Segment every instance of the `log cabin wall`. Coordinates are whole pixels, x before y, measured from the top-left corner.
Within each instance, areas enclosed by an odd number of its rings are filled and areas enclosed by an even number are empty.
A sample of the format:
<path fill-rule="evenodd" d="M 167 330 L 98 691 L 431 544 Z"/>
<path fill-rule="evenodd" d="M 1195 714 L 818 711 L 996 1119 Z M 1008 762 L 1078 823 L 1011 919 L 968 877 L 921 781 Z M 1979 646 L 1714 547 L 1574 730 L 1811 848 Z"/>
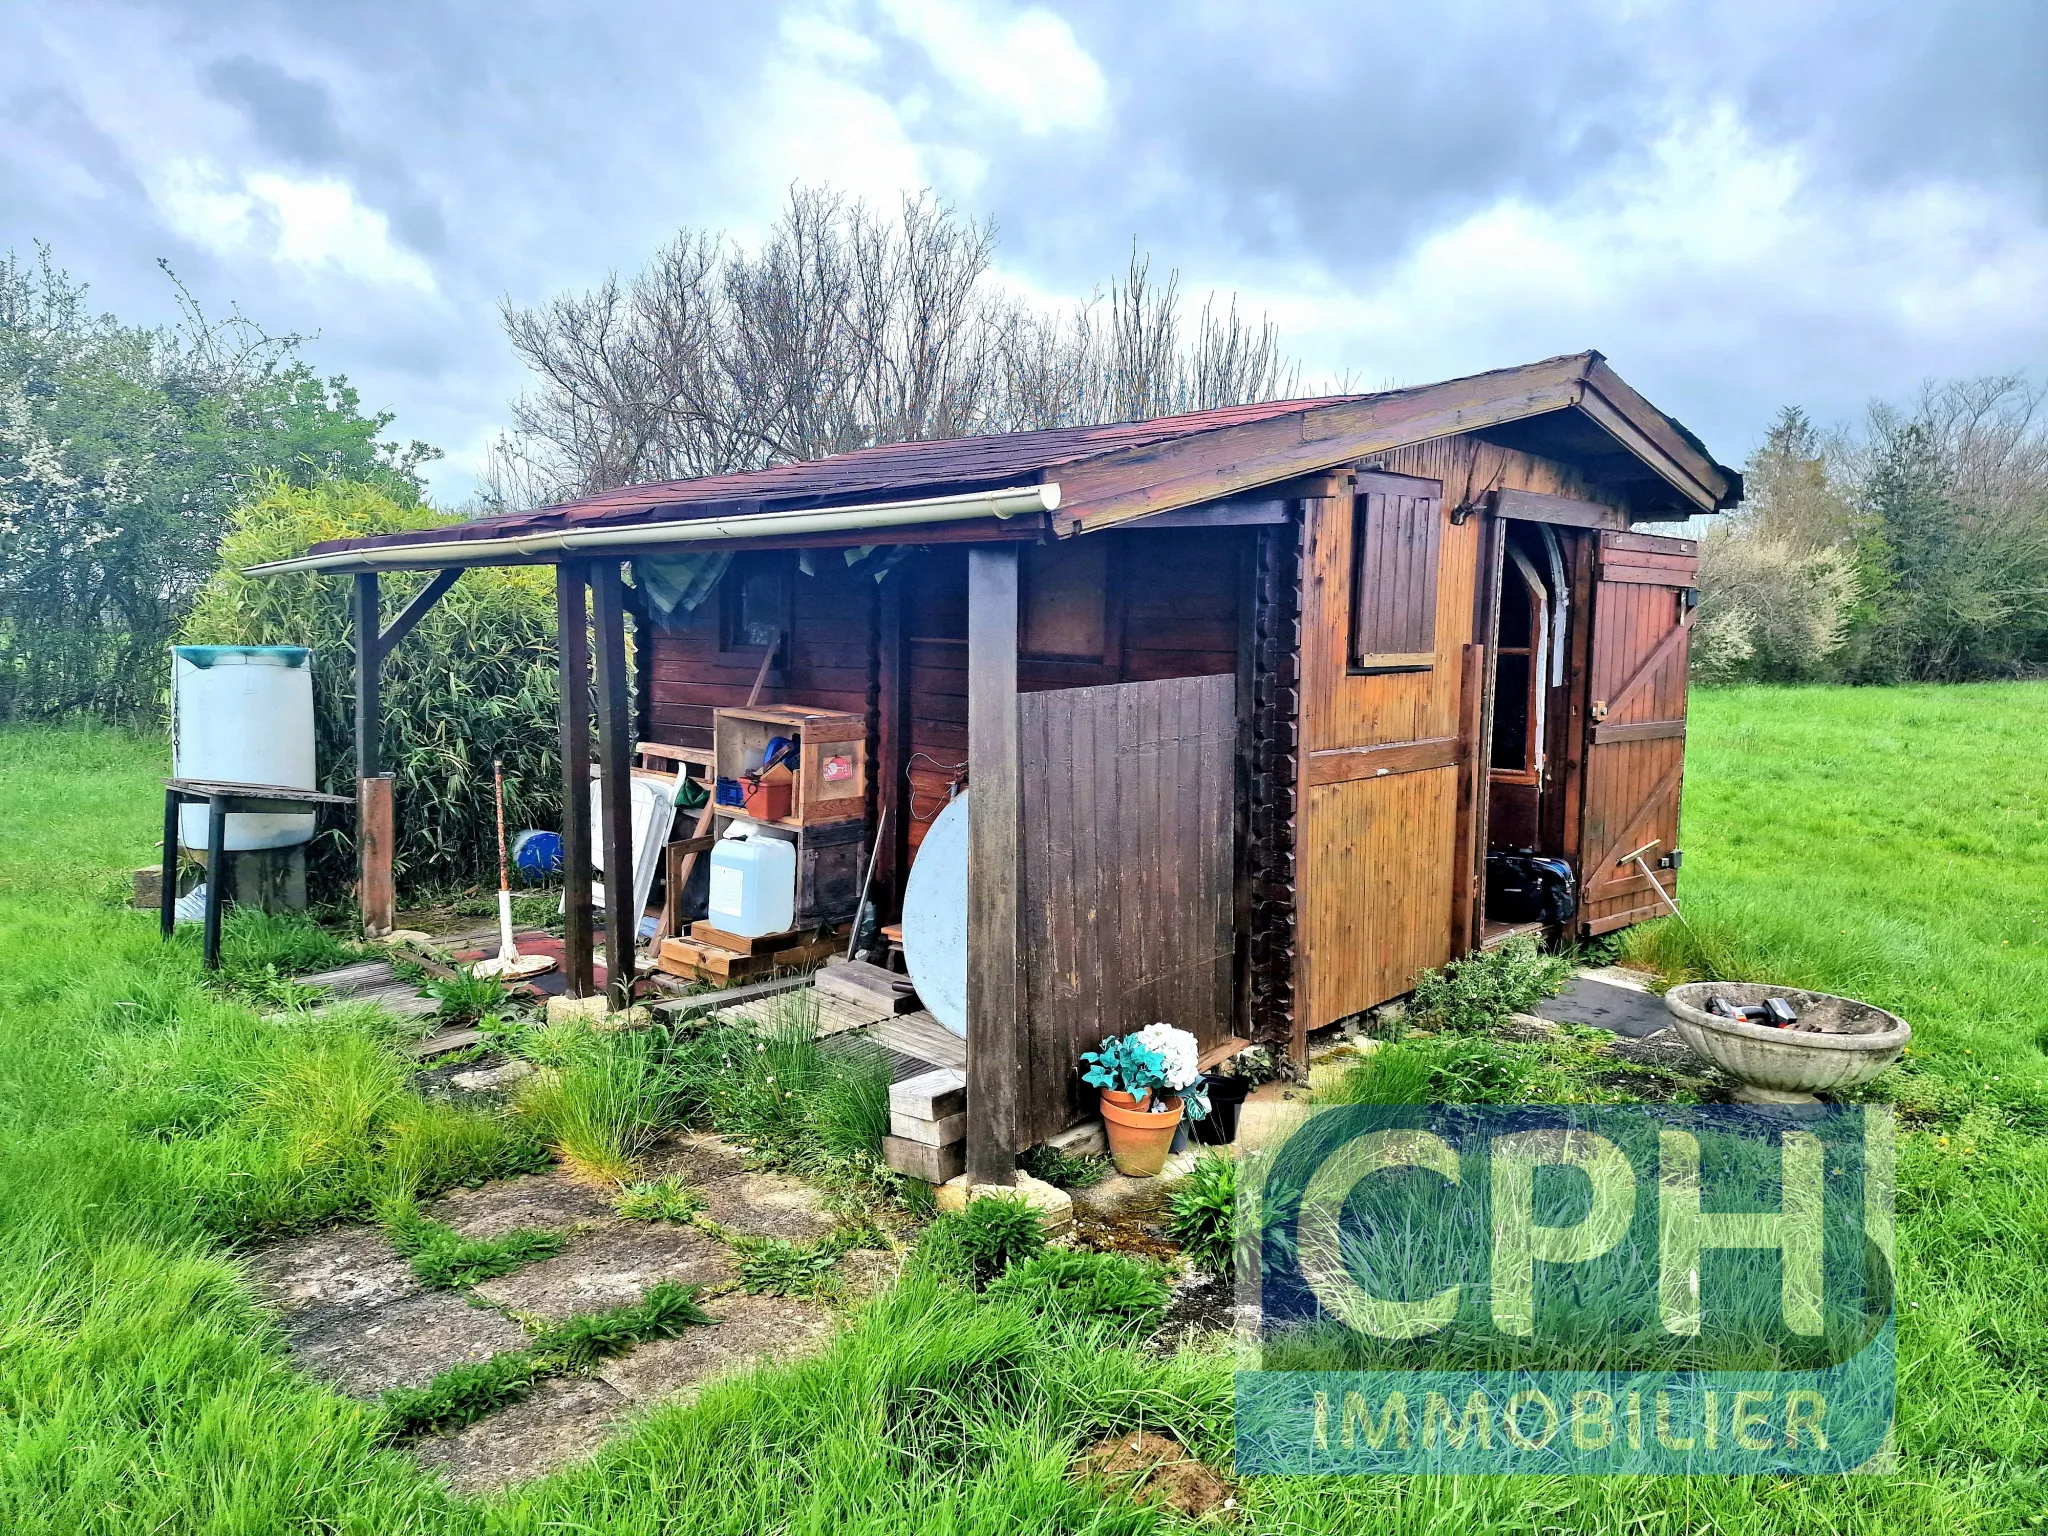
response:
<path fill-rule="evenodd" d="M 892 806 L 877 883 L 883 910 L 893 912 L 915 850 L 967 765 L 966 547 L 939 545 L 908 554 L 879 584 L 864 566 L 847 567 L 837 549 L 814 550 L 809 577 L 796 570 L 793 552 L 754 555 L 789 569 L 788 637 L 779 666 L 770 672 L 762 700 L 861 713 L 868 721 L 874 807 Z M 1027 606 L 1036 587 L 1053 633 L 1047 643 L 1097 649 L 1094 657 L 1026 655 L 1019 662 L 1021 691 L 1236 673 L 1239 663 L 1239 595 L 1255 529 L 1181 529 L 1100 534 L 1056 545 L 1026 547 L 1023 564 Z M 708 749 L 714 708 L 744 704 L 762 656 L 759 647 L 731 645 L 730 590 L 650 629 L 648 730 L 655 740 Z M 1074 563 L 1076 544 L 1101 553 Z M 1099 605 L 1091 632 L 1087 600 Z M 736 562 L 727 589 L 745 574 Z"/>
<path fill-rule="evenodd" d="M 1485 527 L 1482 516 L 1452 523 L 1451 512 L 1491 489 L 1517 489 L 1596 499 L 1569 467 L 1461 434 L 1376 455 L 1368 468 L 1438 483 L 1442 486 L 1433 653 L 1426 668 L 1377 672 L 1352 670 L 1353 496 L 1340 479 L 1306 502 L 1302 595 L 1301 707 L 1294 1038 L 1409 991 L 1418 973 L 1452 958 L 1454 890 L 1472 878 L 1458 866 L 1461 756 L 1474 748 L 1460 738 L 1468 701 L 1464 648 L 1482 636 L 1476 611 Z"/>
<path fill-rule="evenodd" d="M 1080 542 L 1102 550 L 1102 567 L 1095 573 L 1062 561 L 1070 545 L 1026 547 L 1023 574 L 1027 648 L 1018 665 L 1022 692 L 1233 673 L 1238 670 L 1238 606 L 1248 529 L 1135 531 L 1087 536 Z M 903 866 L 906 871 L 926 830 L 946 804 L 949 789 L 966 767 L 966 555 L 960 548 L 937 547 L 913 556 L 901 566 L 906 658 L 906 783 Z M 1035 575 L 1067 589 L 1086 588 L 1098 575 L 1103 583 L 1101 645 L 1097 658 L 1034 656 L 1029 649 Z M 1072 609 L 1048 602 L 1056 616 L 1072 617 Z M 1077 649 L 1097 638 L 1083 633 L 1073 643 Z"/>

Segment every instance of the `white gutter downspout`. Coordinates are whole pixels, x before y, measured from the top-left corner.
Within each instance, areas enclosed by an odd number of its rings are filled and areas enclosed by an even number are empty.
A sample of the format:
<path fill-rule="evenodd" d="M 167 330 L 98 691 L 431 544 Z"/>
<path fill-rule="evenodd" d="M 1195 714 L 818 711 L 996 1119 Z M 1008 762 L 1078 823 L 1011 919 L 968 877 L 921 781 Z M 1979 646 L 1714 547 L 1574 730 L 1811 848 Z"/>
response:
<path fill-rule="evenodd" d="M 649 548 L 710 541 L 840 533 L 978 518 L 1008 519 L 1016 516 L 1052 512 L 1060 506 L 1060 487 L 1056 482 L 967 494 L 821 510 L 778 511 L 621 526 L 555 530 L 511 537 L 410 543 L 305 556 L 250 566 L 242 574 L 256 576 L 303 572 L 433 567 L 473 563 L 480 556 L 510 556 L 536 559 L 622 547 Z"/>

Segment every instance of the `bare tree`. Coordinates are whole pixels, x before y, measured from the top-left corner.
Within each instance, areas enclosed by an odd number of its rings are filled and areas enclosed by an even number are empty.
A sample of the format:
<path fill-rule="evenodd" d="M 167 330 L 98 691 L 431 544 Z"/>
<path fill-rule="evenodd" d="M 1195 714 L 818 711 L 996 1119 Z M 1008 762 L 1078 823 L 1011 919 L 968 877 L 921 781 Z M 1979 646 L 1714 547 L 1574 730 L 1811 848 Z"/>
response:
<path fill-rule="evenodd" d="M 1039 312 L 999 288 L 991 273 L 996 231 L 924 195 L 905 198 L 893 219 L 822 190 L 799 188 L 757 251 L 708 232 L 684 230 L 639 275 L 532 308 L 503 305 L 506 333 L 536 382 L 513 406 L 514 428 L 495 445 L 484 474 L 486 505 L 506 509 L 632 483 L 761 468 L 883 443 L 1122 420 L 1274 397 L 1297 386 L 1298 370 L 1282 361 L 1276 328 L 1205 301 L 1190 338 L 1183 339 L 1177 272 L 1156 284 L 1136 247 L 1125 280 L 1093 295 L 1065 318 Z"/>

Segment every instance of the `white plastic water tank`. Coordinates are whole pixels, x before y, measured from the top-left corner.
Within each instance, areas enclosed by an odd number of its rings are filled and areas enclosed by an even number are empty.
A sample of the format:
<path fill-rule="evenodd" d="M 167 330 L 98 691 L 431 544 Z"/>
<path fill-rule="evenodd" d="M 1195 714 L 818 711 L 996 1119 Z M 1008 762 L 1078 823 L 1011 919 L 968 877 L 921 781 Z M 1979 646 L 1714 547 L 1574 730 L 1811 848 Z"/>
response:
<path fill-rule="evenodd" d="M 174 646 L 172 690 L 174 741 L 173 774 L 179 778 L 262 784 L 317 790 L 311 654 L 308 648 L 281 646 Z M 315 830 L 312 813 L 268 814 L 234 813 L 227 818 L 225 846 L 229 852 L 288 847 L 308 842 Z M 190 804 L 181 810 L 180 843 L 203 851 L 207 843 L 207 808 Z"/>
<path fill-rule="evenodd" d="M 787 931 L 793 926 L 797 859 L 794 844 L 763 829 L 736 821 L 712 848 L 708 886 L 708 921 L 715 927 L 748 939 Z"/>

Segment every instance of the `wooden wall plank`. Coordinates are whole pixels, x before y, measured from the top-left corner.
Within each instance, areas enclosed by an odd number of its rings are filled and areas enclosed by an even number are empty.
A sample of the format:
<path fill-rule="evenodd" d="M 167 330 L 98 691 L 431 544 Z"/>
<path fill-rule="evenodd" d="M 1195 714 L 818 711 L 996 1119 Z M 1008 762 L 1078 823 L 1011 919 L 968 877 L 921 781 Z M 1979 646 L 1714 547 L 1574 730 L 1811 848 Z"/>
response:
<path fill-rule="evenodd" d="M 1236 675 L 1226 674 L 1024 694 L 1019 701 L 1020 778 L 1027 787 L 1023 839 L 1030 1092 L 1019 1131 L 1023 1141 L 1043 1140 L 1094 1113 L 1095 1092 L 1080 1083 L 1080 1055 L 1107 1038 L 1162 1020 L 1190 1030 L 1206 1050 L 1233 1034 L 1234 877 L 1233 810 L 1237 745 Z"/>

